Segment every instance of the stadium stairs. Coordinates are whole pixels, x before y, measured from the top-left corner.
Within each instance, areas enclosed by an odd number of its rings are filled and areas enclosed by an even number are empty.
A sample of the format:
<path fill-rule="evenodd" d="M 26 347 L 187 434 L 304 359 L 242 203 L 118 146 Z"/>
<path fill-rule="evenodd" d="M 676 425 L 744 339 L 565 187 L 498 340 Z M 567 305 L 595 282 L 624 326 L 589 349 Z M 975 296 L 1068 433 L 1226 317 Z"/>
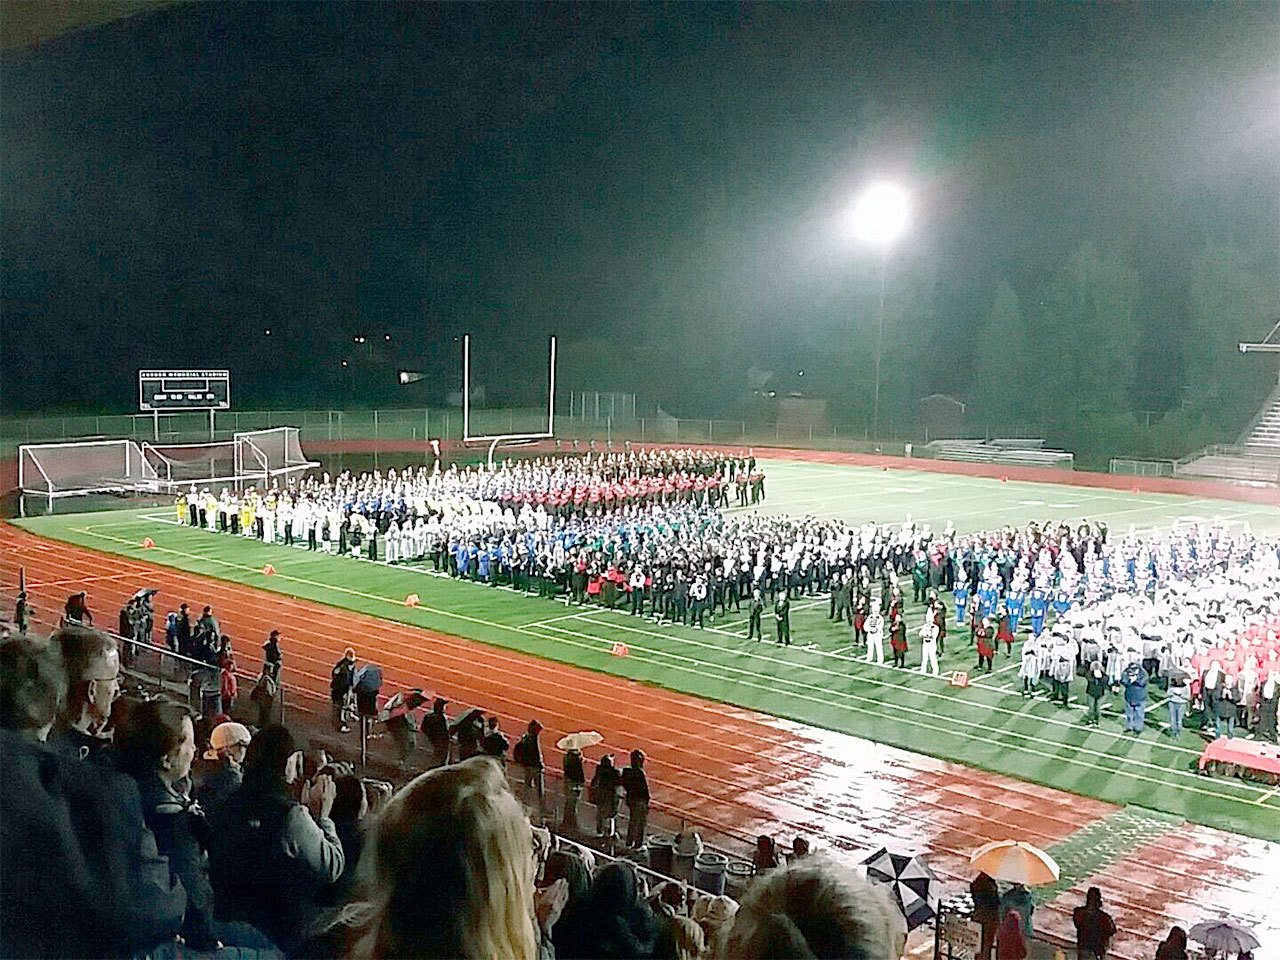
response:
<path fill-rule="evenodd" d="M 1280 385 L 1272 393 L 1234 446 L 1213 446 L 1174 465 L 1174 476 L 1204 478 L 1254 486 L 1280 486 Z"/>

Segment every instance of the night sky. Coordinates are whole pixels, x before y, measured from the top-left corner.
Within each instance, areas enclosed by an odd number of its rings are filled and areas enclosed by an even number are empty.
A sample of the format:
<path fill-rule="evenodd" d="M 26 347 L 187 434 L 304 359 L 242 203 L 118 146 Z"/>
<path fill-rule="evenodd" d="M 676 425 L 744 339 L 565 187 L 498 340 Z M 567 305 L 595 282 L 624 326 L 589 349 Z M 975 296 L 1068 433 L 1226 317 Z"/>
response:
<path fill-rule="evenodd" d="M 952 392 L 994 416 L 1040 418 L 1075 399 L 1133 410 L 1170 411 L 1195 402 L 1206 376 L 1238 378 L 1228 355 L 1241 335 L 1262 336 L 1280 310 L 1280 4 L 1176 2 L 1114 5 L 908 4 L 192 4 L 157 10 L 0 55 L 4 409 L 132 409 L 139 366 L 230 366 L 237 407 L 438 403 L 457 380 L 459 333 L 478 335 L 478 375 L 496 401 L 533 402 L 548 332 L 560 335 L 564 387 L 629 390 L 682 416 L 742 415 L 749 368 L 774 371 L 771 385 L 830 398 L 833 418 L 864 416 L 878 291 L 876 256 L 849 238 L 845 214 L 868 181 L 893 178 L 912 194 L 912 224 L 889 258 L 884 404 L 901 416 L 926 393 Z M 1061 360 L 1109 342 L 1119 359 L 1097 364 L 1105 396 L 1089 387 L 1090 369 Z M 1244 409 L 1275 374 L 1262 361 L 1240 375 Z M 393 382 L 399 366 L 432 374 L 409 392 Z"/>

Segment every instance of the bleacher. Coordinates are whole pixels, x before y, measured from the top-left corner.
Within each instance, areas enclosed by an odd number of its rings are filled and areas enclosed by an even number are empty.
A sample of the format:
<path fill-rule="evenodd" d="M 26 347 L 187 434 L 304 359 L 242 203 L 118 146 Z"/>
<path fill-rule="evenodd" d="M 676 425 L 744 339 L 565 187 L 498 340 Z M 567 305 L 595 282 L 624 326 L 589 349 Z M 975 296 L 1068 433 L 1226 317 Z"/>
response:
<path fill-rule="evenodd" d="M 1280 486 L 1280 386 L 1269 397 L 1236 446 L 1214 446 L 1175 464 L 1174 471 L 1175 476 L 1217 480 L 1253 486 Z"/>
<path fill-rule="evenodd" d="M 1280 456 L 1280 386 L 1271 395 L 1260 413 L 1242 439 L 1242 446 L 1251 451 Z"/>
<path fill-rule="evenodd" d="M 1046 467 L 1069 470 L 1074 469 L 1074 455 L 1070 452 L 1044 448 L 1044 439 L 965 439 L 935 440 L 925 445 L 926 454 L 936 459 L 966 462 L 1019 466 Z"/>

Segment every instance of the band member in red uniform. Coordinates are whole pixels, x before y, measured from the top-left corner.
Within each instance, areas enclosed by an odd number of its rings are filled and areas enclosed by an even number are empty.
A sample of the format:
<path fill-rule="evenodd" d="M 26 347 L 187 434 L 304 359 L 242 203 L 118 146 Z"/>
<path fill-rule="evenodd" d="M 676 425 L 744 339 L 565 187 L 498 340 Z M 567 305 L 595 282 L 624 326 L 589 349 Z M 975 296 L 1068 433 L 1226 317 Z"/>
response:
<path fill-rule="evenodd" d="M 995 649 L 992 642 L 992 630 L 989 618 L 984 618 L 974 629 L 978 653 L 978 668 L 985 666 L 986 672 L 992 672 Z"/>
<path fill-rule="evenodd" d="M 1011 627 L 1010 617 L 1002 601 L 998 608 L 999 622 L 996 635 L 996 648 L 1002 642 L 1006 648 L 1006 659 L 1011 658 L 1011 651 L 1015 636 Z"/>
<path fill-rule="evenodd" d="M 892 664 L 896 667 L 906 667 L 907 635 L 905 621 L 900 609 L 896 606 L 892 610 L 890 616 L 890 629 L 892 656 Z"/>

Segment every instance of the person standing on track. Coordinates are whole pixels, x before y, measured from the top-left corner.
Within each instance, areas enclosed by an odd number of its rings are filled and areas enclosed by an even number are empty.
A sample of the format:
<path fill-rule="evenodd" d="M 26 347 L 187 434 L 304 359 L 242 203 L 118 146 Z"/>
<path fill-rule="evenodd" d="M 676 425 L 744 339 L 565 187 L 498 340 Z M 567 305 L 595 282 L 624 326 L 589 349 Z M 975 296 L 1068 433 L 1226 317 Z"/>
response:
<path fill-rule="evenodd" d="M 630 755 L 630 765 L 621 771 L 619 782 L 624 791 L 629 814 L 626 846 L 632 849 L 638 849 L 644 846 L 650 798 L 650 792 L 646 774 L 643 767 L 645 755 L 640 749 L 632 751 Z"/>
<path fill-rule="evenodd" d="M 283 657 L 279 642 L 280 634 L 279 630 L 272 630 L 268 638 L 262 645 L 264 666 L 268 668 L 273 679 L 279 686 Z"/>
<path fill-rule="evenodd" d="M 540 825 L 545 819 L 545 804 L 543 762 L 538 736 L 544 727 L 535 719 L 529 722 L 526 733 L 522 736 L 513 749 L 513 759 L 523 772 L 524 802 L 537 813 L 536 823 Z"/>
<path fill-rule="evenodd" d="M 445 709 L 448 701 L 438 697 L 434 701 L 432 711 L 424 716 L 421 726 L 421 731 L 432 753 L 432 767 L 444 766 L 451 762 L 452 737 Z"/>
<path fill-rule="evenodd" d="M 351 731 L 345 720 L 344 713 L 348 708 L 354 684 L 355 656 L 353 648 L 347 648 L 342 658 L 334 664 L 331 673 L 330 695 L 332 725 L 337 732 L 345 734 Z"/>

